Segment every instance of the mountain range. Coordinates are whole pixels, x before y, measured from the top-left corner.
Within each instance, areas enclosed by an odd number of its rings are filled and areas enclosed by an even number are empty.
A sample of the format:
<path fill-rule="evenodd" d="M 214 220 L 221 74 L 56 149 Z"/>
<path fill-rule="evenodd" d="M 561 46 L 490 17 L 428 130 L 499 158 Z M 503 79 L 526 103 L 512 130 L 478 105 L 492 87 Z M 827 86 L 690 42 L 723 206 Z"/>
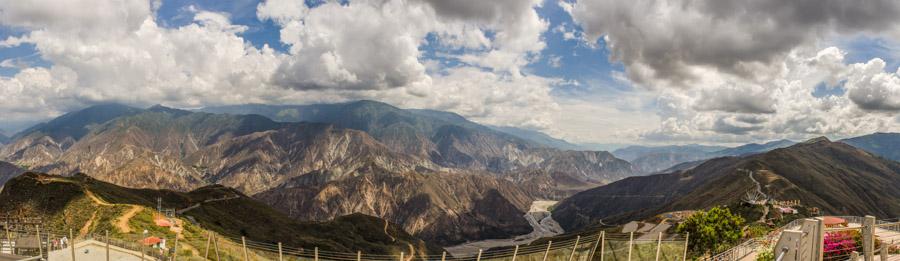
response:
<path fill-rule="evenodd" d="M 857 137 L 842 140 L 840 141 L 876 154 L 889 160 L 900 161 L 900 133 L 876 133 L 873 134 Z"/>
<path fill-rule="evenodd" d="M 734 147 L 699 145 L 694 144 L 690 145 L 650 146 L 631 146 L 616 150 L 612 153 L 617 157 L 621 158 L 630 162 L 638 169 L 640 173 L 659 173 L 681 164 L 693 162 L 698 163 L 704 160 L 720 157 L 731 156 L 743 156 L 753 154 L 766 152 L 775 149 L 790 146 L 797 143 L 789 140 L 778 140 L 762 144 L 752 143 Z"/>
<path fill-rule="evenodd" d="M 803 205 L 818 207 L 826 214 L 853 215 L 873 215 L 881 217 L 895 217 L 900 215 L 900 205 L 884 202 L 900 202 L 900 163 L 882 158 L 864 150 L 839 142 L 831 142 L 823 137 L 784 148 L 772 150 L 765 153 L 712 159 L 690 169 L 671 173 L 632 177 L 579 193 L 561 202 L 553 211 L 554 216 L 566 230 L 588 227 L 601 222 L 609 224 L 645 219 L 661 213 L 672 211 L 702 209 L 739 202 L 746 192 L 755 188 L 758 181 L 762 190 L 770 199 L 783 200 L 800 200 Z"/>
<path fill-rule="evenodd" d="M 394 151 L 428 160 L 443 168 L 485 171 L 500 176 L 514 175 L 521 171 L 543 171 L 547 177 L 553 171 L 560 172 L 579 182 L 578 186 L 595 186 L 633 175 L 635 171 L 629 162 L 615 158 L 609 152 L 561 150 L 545 144 L 550 137 L 527 131 L 517 131 L 518 136 L 472 122 L 455 113 L 430 110 L 404 109 L 373 101 L 360 101 L 348 103 L 309 105 L 242 105 L 206 108 L 201 111 L 239 115 L 259 114 L 280 122 L 315 122 L 332 124 L 338 127 L 363 131 Z M 559 187 L 564 192 L 572 187 Z M 566 171 L 557 170 L 564 167 Z M 553 193 L 547 197 L 560 193 Z M 513 128 L 500 128 L 508 130 Z"/>
<path fill-rule="evenodd" d="M 536 131 L 478 124 L 453 113 L 432 110 L 404 109 L 373 101 L 309 105 L 239 105 L 186 110 L 157 106 L 141 109 L 115 104 L 98 105 L 69 113 L 14 135 L 0 151 L 0 183 L 29 170 L 63 176 L 78 176 L 129 189 L 139 189 L 187 193 L 212 186 L 232 188 L 249 200 L 255 200 L 297 222 L 328 222 L 358 213 L 379 217 L 429 244 L 444 246 L 470 241 L 511 237 L 532 232 L 525 216 L 533 200 L 563 200 L 552 214 L 567 229 L 579 229 L 598 222 L 619 222 L 649 217 L 666 211 L 704 208 L 737 200 L 756 181 L 764 183 L 768 194 L 779 199 L 799 199 L 830 213 L 896 214 L 896 210 L 865 205 L 877 194 L 896 199 L 897 150 L 900 134 L 879 134 L 843 140 L 849 144 L 819 140 L 798 144 L 786 140 L 732 147 L 695 145 L 656 147 L 626 147 L 613 152 L 592 151 Z M 738 169 L 755 170 L 752 178 Z M 665 174 L 637 176 L 648 172 Z"/>
<path fill-rule="evenodd" d="M 353 103 L 278 107 L 258 105 L 250 106 L 256 113 L 228 111 L 218 108 L 190 111 L 156 106 L 144 110 L 120 105 L 100 105 L 70 113 L 17 134 L 12 142 L 0 150 L 0 158 L 32 170 L 59 175 L 85 173 L 93 178 L 125 187 L 188 191 L 215 184 L 231 187 L 261 200 L 299 220 L 324 221 L 359 212 L 386 218 L 414 234 L 431 242 L 447 244 L 490 238 L 503 238 L 530 232 L 530 227 L 523 216 L 532 200 L 544 198 L 562 198 L 579 191 L 633 175 L 632 165 L 607 152 L 563 150 L 552 148 L 471 122 L 456 114 L 422 110 L 406 110 L 370 100 Z"/>

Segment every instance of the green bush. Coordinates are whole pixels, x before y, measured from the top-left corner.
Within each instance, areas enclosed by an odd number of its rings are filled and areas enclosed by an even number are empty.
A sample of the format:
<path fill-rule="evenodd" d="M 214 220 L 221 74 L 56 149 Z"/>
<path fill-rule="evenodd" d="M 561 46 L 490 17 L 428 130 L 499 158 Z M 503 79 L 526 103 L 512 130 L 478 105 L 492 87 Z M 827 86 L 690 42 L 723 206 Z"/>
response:
<path fill-rule="evenodd" d="M 757 261 L 774 261 L 775 259 L 774 252 L 770 249 L 766 249 L 759 253 L 758 254 L 756 260 Z"/>
<path fill-rule="evenodd" d="M 727 208 L 723 207 L 715 207 L 707 211 L 699 211 L 686 219 L 683 223 L 679 224 L 676 230 L 679 233 L 690 233 L 689 247 L 692 252 L 697 253 L 714 253 L 722 251 L 739 242 L 743 233 L 742 229 L 745 221 L 742 217 L 735 215 Z"/>

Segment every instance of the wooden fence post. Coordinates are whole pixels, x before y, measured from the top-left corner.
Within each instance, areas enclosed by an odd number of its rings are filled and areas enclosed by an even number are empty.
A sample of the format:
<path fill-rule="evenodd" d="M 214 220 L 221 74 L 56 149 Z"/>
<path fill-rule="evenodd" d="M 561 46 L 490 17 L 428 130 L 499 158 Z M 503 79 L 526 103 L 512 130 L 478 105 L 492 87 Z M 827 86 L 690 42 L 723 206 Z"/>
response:
<path fill-rule="evenodd" d="M 318 247 L 315 247 L 314 250 L 314 261 L 318 261 L 319 259 L 319 252 Z"/>
<path fill-rule="evenodd" d="M 400 255 L 400 261 L 404 261 L 405 259 L 405 252 L 401 252 Z"/>
<path fill-rule="evenodd" d="M 850 260 L 857 261 L 859 258 L 859 253 L 855 251 L 853 251 L 852 253 L 851 251 L 851 256 Z"/>
<path fill-rule="evenodd" d="M 476 261 L 480 261 L 481 260 L 482 252 L 483 250 L 481 249 L 480 248 L 477 256 Z"/>
<path fill-rule="evenodd" d="M 218 239 L 214 234 L 213 236 L 213 240 L 214 248 L 216 256 L 216 260 L 219 261 L 220 261 L 220 256 L 218 246 Z"/>
<path fill-rule="evenodd" d="M 442 254 L 441 261 L 446 261 L 446 251 L 443 251 Z"/>
<path fill-rule="evenodd" d="M 632 255 L 634 239 L 634 232 L 630 232 L 629 246 L 628 251 L 628 256 L 627 260 L 630 261 L 632 260 Z"/>
<path fill-rule="evenodd" d="M 243 250 L 244 258 L 245 261 L 249 261 L 249 255 L 248 253 L 246 244 L 246 240 L 244 236 L 241 237 L 242 242 L 242 246 Z"/>
<path fill-rule="evenodd" d="M 72 242 L 67 242 L 68 246 L 69 244 L 70 251 L 72 256 L 71 257 L 72 261 L 75 261 L 75 252 L 74 243 L 75 241 L 74 236 L 73 229 L 70 228 L 69 233 L 70 238 L 71 239 L 67 240 Z"/>
<path fill-rule="evenodd" d="M 106 261 L 110 261 L 110 243 L 109 234 L 108 230 L 105 230 L 105 239 L 106 243 L 105 247 L 106 255 Z"/>
<path fill-rule="evenodd" d="M 278 242 L 278 249 L 279 261 L 283 261 L 283 247 L 281 242 Z"/>
<path fill-rule="evenodd" d="M 43 249 L 40 230 L 40 225 L 35 225 L 36 230 L 36 234 L 38 246 L 39 254 L 40 257 L 43 258 Z M 48 259 L 49 257 L 49 250 L 48 252 Z"/>
<path fill-rule="evenodd" d="M 208 237 L 206 246 L 205 250 L 204 259 L 207 260 L 209 259 L 209 253 L 212 237 L 212 233 L 210 232 L 208 232 Z"/>
<path fill-rule="evenodd" d="M 516 245 L 514 251 L 512 258 L 512 260 L 510 261 L 515 261 L 517 257 L 517 254 L 519 249 L 519 245 Z"/>
<path fill-rule="evenodd" d="M 605 250 L 605 231 L 601 232 L 600 251 L 600 261 L 602 261 L 604 260 Z"/>
<path fill-rule="evenodd" d="M 6 240 L 8 247 L 9 245 L 10 250 L 10 254 L 14 254 L 14 252 L 12 248 L 12 242 L 11 238 L 9 225 L 9 221 L 5 221 L 4 230 L 5 228 Z"/>
<path fill-rule="evenodd" d="M 874 241 L 875 221 L 875 217 L 866 215 L 864 219 L 863 230 L 863 248 L 865 261 L 874 261 Z"/>
<path fill-rule="evenodd" d="M 571 252 L 570 256 L 568 260 L 571 261 L 574 259 L 575 253 L 577 248 L 580 241 L 580 235 L 576 237 L 576 240 Z"/>
<path fill-rule="evenodd" d="M 657 244 L 656 251 L 656 256 L 655 260 L 658 261 L 660 260 L 661 247 L 662 233 L 663 232 L 659 232 Z"/>
<path fill-rule="evenodd" d="M 601 240 L 604 231 L 601 231 L 601 232 L 600 236 L 599 234 L 597 240 L 593 246 L 590 252 L 589 256 L 588 261 L 591 261 L 593 258 Z"/>
<path fill-rule="evenodd" d="M 361 251 L 358 251 L 357 254 L 357 259 L 356 259 L 357 261 L 361 261 Z"/>
<path fill-rule="evenodd" d="M 551 247 L 552 245 L 552 241 L 548 241 L 548 245 L 547 247 L 544 255 L 542 261 L 546 261 Z"/>
<path fill-rule="evenodd" d="M 689 244 L 690 232 L 686 233 L 684 248 L 683 257 L 682 256 L 682 261 L 686 261 L 688 252 Z"/>

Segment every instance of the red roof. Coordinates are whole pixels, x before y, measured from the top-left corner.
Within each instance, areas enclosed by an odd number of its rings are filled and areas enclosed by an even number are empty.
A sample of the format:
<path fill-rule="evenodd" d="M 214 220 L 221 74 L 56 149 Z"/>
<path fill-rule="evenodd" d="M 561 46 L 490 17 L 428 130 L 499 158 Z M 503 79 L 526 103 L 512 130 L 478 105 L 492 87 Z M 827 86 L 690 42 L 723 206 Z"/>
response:
<path fill-rule="evenodd" d="M 829 216 L 823 218 L 823 221 L 826 226 L 836 225 L 845 224 L 848 222 L 844 219 L 836 217 Z"/>
<path fill-rule="evenodd" d="M 164 227 L 168 227 L 172 226 L 171 222 L 167 219 L 163 218 L 157 218 L 159 219 L 155 219 L 154 221 L 157 226 Z"/>
<path fill-rule="evenodd" d="M 144 245 L 152 245 L 160 243 L 162 241 L 160 238 L 153 236 L 145 238 L 140 242 Z"/>

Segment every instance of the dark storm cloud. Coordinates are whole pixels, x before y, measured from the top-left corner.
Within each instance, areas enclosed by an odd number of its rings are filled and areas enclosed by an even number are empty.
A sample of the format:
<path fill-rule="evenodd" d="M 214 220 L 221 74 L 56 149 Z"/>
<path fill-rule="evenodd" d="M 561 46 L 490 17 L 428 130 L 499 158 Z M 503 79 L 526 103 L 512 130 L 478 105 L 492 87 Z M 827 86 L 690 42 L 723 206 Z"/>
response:
<path fill-rule="evenodd" d="M 688 66 L 697 65 L 710 66 L 722 71 L 746 77 L 754 76 L 754 63 L 767 64 L 798 46 L 830 33 L 849 33 L 877 32 L 894 29 L 900 16 L 900 0 L 872 0 L 856 1 L 834 0 L 676 0 L 664 1 L 642 0 L 630 1 L 608 0 L 582 0 L 575 4 L 572 13 L 576 21 L 581 24 L 592 42 L 603 35 L 608 37 L 613 58 L 625 64 L 629 75 L 636 82 L 646 84 L 654 80 L 662 80 L 679 86 L 696 76 Z"/>
<path fill-rule="evenodd" d="M 756 125 L 744 124 L 739 124 L 734 122 L 734 119 L 728 118 L 719 118 L 713 126 L 713 131 L 720 133 L 739 135 L 744 135 L 754 131 L 762 130 L 765 127 Z"/>

